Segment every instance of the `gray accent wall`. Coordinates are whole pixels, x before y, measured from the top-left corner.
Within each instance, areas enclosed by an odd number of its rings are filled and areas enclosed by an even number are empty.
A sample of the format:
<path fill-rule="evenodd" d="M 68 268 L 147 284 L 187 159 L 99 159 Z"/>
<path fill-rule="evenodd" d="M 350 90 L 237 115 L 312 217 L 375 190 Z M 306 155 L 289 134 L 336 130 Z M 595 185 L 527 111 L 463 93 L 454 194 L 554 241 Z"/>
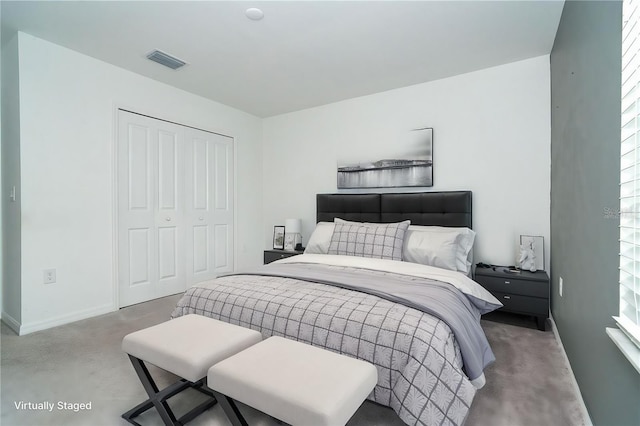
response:
<path fill-rule="evenodd" d="M 594 425 L 640 425 L 640 375 L 624 357 L 607 335 L 604 328 L 614 325 L 611 315 L 617 315 L 619 307 L 618 270 L 618 219 L 605 213 L 607 209 L 618 210 L 619 200 L 621 59 L 622 3 L 615 1 L 566 1 L 551 55 L 552 132 L 551 137 L 551 244 L 552 314 L 589 413 Z M 559 277 L 563 277 L 563 297 L 559 296 Z"/>

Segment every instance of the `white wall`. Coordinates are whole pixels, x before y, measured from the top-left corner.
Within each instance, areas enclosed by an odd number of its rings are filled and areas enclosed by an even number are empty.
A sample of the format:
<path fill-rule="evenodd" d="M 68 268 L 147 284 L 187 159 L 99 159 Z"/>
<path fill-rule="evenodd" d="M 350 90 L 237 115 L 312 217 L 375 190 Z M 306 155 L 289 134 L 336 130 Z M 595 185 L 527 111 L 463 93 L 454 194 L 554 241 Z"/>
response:
<path fill-rule="evenodd" d="M 21 309 L 20 242 L 20 197 L 14 202 L 9 201 L 9 193 L 12 186 L 20 187 L 20 138 L 18 46 L 18 36 L 8 40 L 3 40 L 2 49 L 2 129 L 1 133 L 2 141 L 2 192 L 1 196 L 2 214 L 2 319 L 15 329 L 21 321 Z"/>
<path fill-rule="evenodd" d="M 431 82 L 349 100 L 270 118 L 264 120 L 264 218 L 263 223 L 264 247 L 270 247 L 274 225 L 282 225 L 287 217 L 303 218 L 303 242 L 307 241 L 315 223 L 315 194 L 336 192 L 336 158 L 379 156 L 386 159 L 395 139 L 412 129 L 423 127 L 434 127 L 434 186 L 428 191 L 473 190 L 473 225 L 478 234 L 474 259 L 488 263 L 514 264 L 520 233 L 545 236 L 545 268 L 549 270 L 550 154 L 550 78 L 549 55 Z"/>
<path fill-rule="evenodd" d="M 113 227 L 114 221 L 114 195 L 113 154 L 116 107 L 123 107 L 138 112 L 235 137 L 236 152 L 236 267 L 260 264 L 262 245 L 260 240 L 262 199 L 261 120 L 248 114 L 124 70 L 24 33 L 19 32 L 22 208 L 22 318 L 21 334 L 113 310 L 117 305 L 115 294 Z M 43 285 L 43 269 L 57 268 L 57 284 Z"/>
<path fill-rule="evenodd" d="M 474 193 L 474 227 L 478 234 L 475 259 L 493 263 L 513 263 L 518 235 L 528 233 L 545 236 L 548 257 L 549 223 L 550 140 L 549 57 L 545 56 L 459 76 L 261 120 L 256 117 L 154 81 L 34 37 L 19 32 L 19 118 L 16 172 L 22 177 L 5 178 L 9 172 L 3 151 L 3 187 L 13 183 L 19 187 L 17 220 L 22 220 L 22 250 L 11 251 L 22 255 L 22 270 L 16 277 L 19 291 L 7 298 L 6 271 L 4 279 L 4 310 L 14 309 L 22 334 L 109 311 L 116 307 L 113 242 L 114 207 L 113 152 L 116 107 L 121 107 L 235 137 L 236 144 L 236 268 L 259 265 L 262 249 L 270 247 L 273 227 L 288 217 L 303 218 L 305 243 L 314 225 L 316 192 L 336 192 L 336 163 L 338 156 L 385 155 L 397 135 L 416 127 L 434 127 L 434 186 L 427 191 L 471 189 Z M 42 269 L 57 268 L 57 284 L 43 285 Z M 5 270 L 9 255 L 4 251 Z M 3 108 L 3 124 L 8 121 Z M 3 125 L 3 150 L 6 131 Z"/>

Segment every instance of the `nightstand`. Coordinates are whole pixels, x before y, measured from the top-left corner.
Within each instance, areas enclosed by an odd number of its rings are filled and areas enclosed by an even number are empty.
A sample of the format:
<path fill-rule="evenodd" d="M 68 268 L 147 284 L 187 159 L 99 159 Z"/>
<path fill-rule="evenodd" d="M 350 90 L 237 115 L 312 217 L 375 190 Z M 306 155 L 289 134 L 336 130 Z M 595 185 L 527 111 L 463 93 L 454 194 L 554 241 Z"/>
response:
<path fill-rule="evenodd" d="M 298 255 L 303 253 L 303 251 L 291 251 L 275 249 L 269 250 L 264 250 L 264 264 L 267 264 L 277 260 L 289 257 Z"/>
<path fill-rule="evenodd" d="M 527 271 L 522 271 L 518 273 L 509 273 L 504 271 L 509 268 L 501 266 L 495 266 L 488 268 L 475 268 L 474 280 L 480 284 L 502 302 L 504 306 L 501 311 L 535 316 L 538 329 L 542 331 L 546 330 L 546 322 L 549 312 L 550 279 L 545 271 L 538 271 L 534 273 Z"/>

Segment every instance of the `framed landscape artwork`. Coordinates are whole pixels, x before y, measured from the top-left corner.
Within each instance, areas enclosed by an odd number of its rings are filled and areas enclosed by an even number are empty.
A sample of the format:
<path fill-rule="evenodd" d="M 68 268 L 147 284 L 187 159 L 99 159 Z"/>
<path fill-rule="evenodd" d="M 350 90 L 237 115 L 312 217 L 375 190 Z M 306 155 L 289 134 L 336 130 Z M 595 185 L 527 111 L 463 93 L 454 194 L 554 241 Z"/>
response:
<path fill-rule="evenodd" d="M 409 134 L 397 141 L 390 142 L 398 151 L 393 158 L 371 158 L 358 163 L 338 162 L 337 177 L 337 189 L 362 188 L 408 187 L 433 187 L 433 128 L 413 129 Z"/>

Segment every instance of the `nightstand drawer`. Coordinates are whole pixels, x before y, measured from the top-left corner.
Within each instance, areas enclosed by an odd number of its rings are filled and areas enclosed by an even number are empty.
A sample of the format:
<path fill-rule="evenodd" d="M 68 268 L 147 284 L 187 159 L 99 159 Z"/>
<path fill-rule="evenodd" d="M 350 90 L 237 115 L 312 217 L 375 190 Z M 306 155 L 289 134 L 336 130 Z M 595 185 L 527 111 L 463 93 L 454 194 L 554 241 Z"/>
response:
<path fill-rule="evenodd" d="M 518 295 L 510 293 L 494 292 L 491 293 L 504 305 L 503 310 L 536 315 L 542 315 L 547 316 L 549 310 L 548 299 L 544 298 L 533 297 Z"/>
<path fill-rule="evenodd" d="M 491 292 L 499 292 L 504 293 L 538 297 L 548 299 L 549 296 L 548 291 L 548 284 L 545 282 L 526 280 L 516 276 L 512 277 L 496 277 L 476 275 L 476 281 Z"/>
<path fill-rule="evenodd" d="M 264 264 L 266 264 L 282 259 L 298 255 L 303 253 L 301 252 L 289 251 L 275 250 L 264 250 Z"/>

